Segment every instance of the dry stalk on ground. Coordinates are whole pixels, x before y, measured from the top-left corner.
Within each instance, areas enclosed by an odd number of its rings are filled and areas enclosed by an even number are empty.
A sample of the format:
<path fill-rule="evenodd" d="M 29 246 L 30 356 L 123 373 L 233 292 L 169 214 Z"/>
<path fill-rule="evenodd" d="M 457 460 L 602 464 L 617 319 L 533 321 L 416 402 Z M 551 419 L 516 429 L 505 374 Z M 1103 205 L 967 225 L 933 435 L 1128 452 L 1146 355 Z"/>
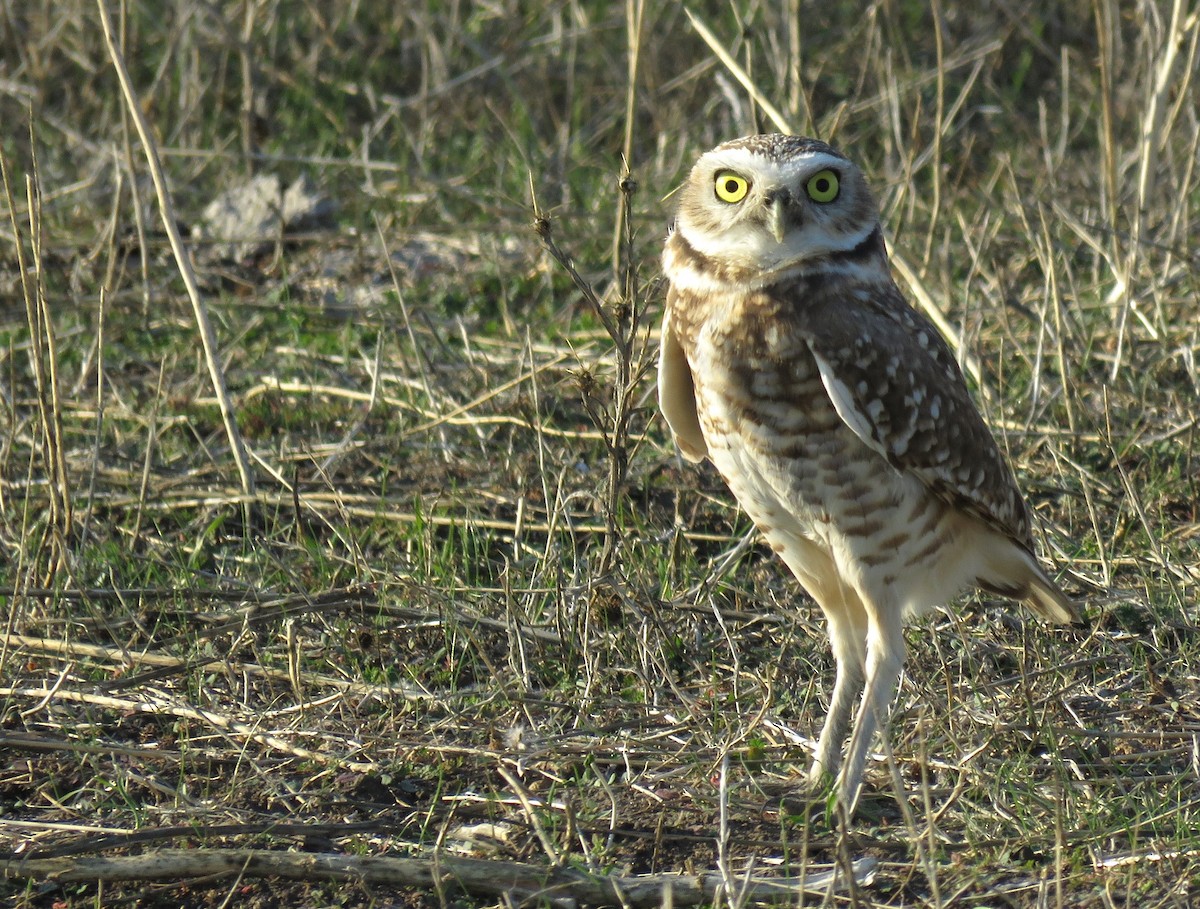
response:
<path fill-rule="evenodd" d="M 566 867 L 550 868 L 515 862 L 492 861 L 441 855 L 425 858 L 284 852 L 255 849 L 166 849 L 135 856 L 103 857 L 79 856 L 9 861 L 0 866 L 6 877 L 48 879 L 64 883 L 82 881 L 160 881 L 165 879 L 234 877 L 240 879 L 273 876 L 305 881 L 345 881 L 413 887 L 440 892 L 459 890 L 476 896 L 499 897 L 518 903 L 543 900 L 555 906 L 622 906 L 635 909 L 712 904 L 728 897 L 726 880 L 720 873 L 619 875 L 586 872 Z M 848 885 L 838 868 L 813 868 L 804 878 L 774 878 L 738 877 L 735 881 L 742 904 L 775 903 L 802 898 L 803 894 L 829 896 Z M 867 884 L 874 876 L 877 860 L 863 857 L 851 866 L 856 885 Z"/>

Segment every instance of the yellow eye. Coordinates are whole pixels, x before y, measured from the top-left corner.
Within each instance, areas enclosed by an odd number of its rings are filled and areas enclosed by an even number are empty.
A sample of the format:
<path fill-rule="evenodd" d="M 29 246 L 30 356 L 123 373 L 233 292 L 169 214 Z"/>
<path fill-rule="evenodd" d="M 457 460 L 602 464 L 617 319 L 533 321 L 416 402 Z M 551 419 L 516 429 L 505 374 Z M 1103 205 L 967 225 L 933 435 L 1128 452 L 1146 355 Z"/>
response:
<path fill-rule="evenodd" d="M 819 203 L 827 203 L 833 201 L 839 194 L 839 182 L 837 174 L 833 170 L 825 169 L 814 175 L 806 184 L 806 191 L 812 200 Z"/>
<path fill-rule="evenodd" d="M 714 186 L 716 195 L 721 201 L 728 203 L 737 203 L 743 200 L 749 191 L 749 181 L 732 171 L 722 171 L 716 174 Z"/>

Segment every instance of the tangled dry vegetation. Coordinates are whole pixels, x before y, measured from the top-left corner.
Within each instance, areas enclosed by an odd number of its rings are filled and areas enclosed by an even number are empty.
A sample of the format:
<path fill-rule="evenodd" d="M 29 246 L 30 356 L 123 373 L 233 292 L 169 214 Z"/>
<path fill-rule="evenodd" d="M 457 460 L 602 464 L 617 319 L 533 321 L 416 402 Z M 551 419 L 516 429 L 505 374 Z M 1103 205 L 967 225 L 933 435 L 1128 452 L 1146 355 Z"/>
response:
<path fill-rule="evenodd" d="M 933 4 L 694 3 L 661 0 L 319 5 L 267 0 L 208 4 L 109 3 L 116 54 L 108 52 L 96 3 L 2 4 L 0 115 L 6 198 L 0 233 L 0 850 L 0 899 L 12 905 L 483 905 L 663 902 L 661 874 L 675 874 L 673 902 L 886 906 L 1188 906 L 1200 884 L 1200 704 L 1197 632 L 1198 161 L 1197 13 L 1182 2 Z M 675 187 L 698 151 L 777 118 L 853 152 L 880 191 L 902 288 L 943 316 L 1036 511 L 1042 550 L 1086 608 L 1086 629 L 1048 632 L 1001 602 L 972 598 L 915 626 L 887 752 L 868 771 L 870 797 L 852 827 L 772 808 L 806 763 L 833 668 L 815 610 L 755 537 L 711 468 L 684 467 L 667 443 L 652 394 L 658 253 Z M 203 212 L 252 177 L 311 193 L 310 218 L 263 213 L 229 238 Z M 146 151 L 157 152 L 172 207 L 164 218 Z M 812 891 L 774 891 L 747 881 L 808 877 Z M 173 254 L 168 224 L 189 244 L 194 281 Z"/>

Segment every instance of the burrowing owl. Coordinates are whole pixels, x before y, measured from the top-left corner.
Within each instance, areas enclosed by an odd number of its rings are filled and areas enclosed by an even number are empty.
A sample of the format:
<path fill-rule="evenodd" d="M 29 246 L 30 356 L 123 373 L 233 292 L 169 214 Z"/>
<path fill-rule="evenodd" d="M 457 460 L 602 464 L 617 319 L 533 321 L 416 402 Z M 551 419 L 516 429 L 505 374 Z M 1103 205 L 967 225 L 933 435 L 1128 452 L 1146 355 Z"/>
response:
<path fill-rule="evenodd" d="M 658 371 L 660 406 L 681 450 L 691 461 L 710 457 L 755 525 L 823 611 L 838 671 L 812 766 L 811 781 L 838 772 L 838 801 L 852 813 L 873 735 L 885 719 L 904 660 L 903 621 L 974 586 L 1020 600 L 1048 622 L 1076 622 L 1078 611 L 1036 562 L 1025 503 L 1010 470 L 971 399 L 955 358 L 931 322 L 908 305 L 892 278 L 874 199 L 858 167 L 823 141 L 780 135 L 758 135 L 730 141 L 701 156 L 683 189 L 663 260 L 669 284 Z M 842 766 L 842 747 L 859 692 L 863 692 Z"/>

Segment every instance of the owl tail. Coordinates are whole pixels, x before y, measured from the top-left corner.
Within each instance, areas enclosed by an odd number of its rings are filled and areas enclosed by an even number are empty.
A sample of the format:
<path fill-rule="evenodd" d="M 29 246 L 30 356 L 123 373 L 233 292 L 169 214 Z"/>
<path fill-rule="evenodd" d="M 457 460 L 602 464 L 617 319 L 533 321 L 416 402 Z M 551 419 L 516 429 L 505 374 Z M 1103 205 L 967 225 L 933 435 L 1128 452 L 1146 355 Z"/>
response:
<path fill-rule="evenodd" d="M 1039 567 L 1038 572 L 1040 576 L 1035 582 L 1030 584 L 1026 593 L 1021 598 L 1024 604 L 1046 621 L 1056 624 L 1078 624 L 1081 620 L 1081 616 L 1075 603 L 1068 599 L 1055 582 L 1048 578 Z"/>
<path fill-rule="evenodd" d="M 989 591 L 1020 601 L 1045 621 L 1055 624 L 1079 624 L 1081 617 L 1077 605 L 1069 599 L 1041 567 L 1032 553 L 1024 547 L 1014 542 L 1001 560 L 993 557 L 989 577 L 980 579 L 980 586 Z M 997 565 L 996 561 L 1003 561 L 1004 565 Z"/>

